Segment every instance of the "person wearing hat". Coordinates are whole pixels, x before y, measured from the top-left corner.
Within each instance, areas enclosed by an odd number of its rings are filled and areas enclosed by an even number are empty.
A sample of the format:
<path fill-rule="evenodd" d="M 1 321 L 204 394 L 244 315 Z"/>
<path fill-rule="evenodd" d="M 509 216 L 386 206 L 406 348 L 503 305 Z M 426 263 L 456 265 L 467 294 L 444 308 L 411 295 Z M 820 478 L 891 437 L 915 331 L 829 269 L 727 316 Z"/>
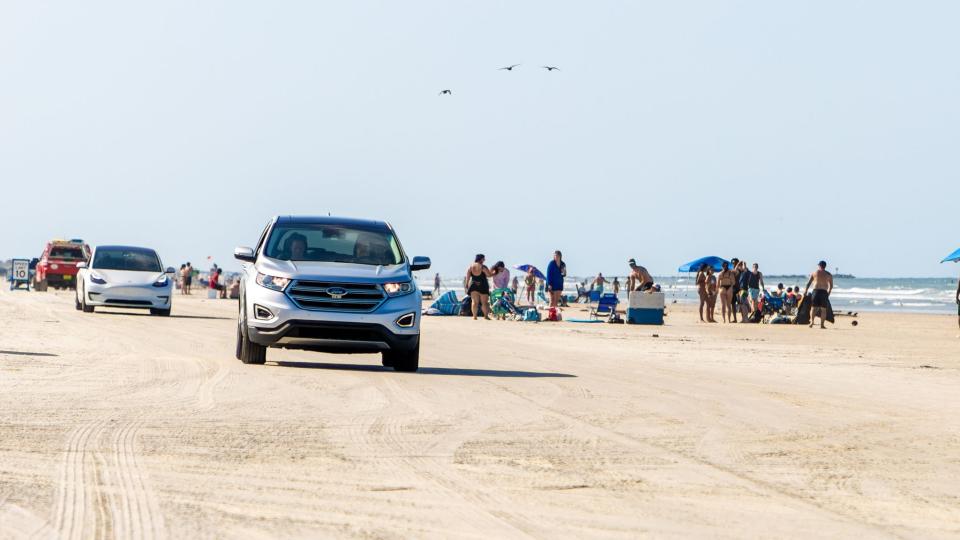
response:
<path fill-rule="evenodd" d="M 636 260 L 632 258 L 627 262 L 632 272 L 628 278 L 628 291 L 643 291 L 652 290 L 654 283 L 652 277 L 645 267 L 636 264 Z"/>

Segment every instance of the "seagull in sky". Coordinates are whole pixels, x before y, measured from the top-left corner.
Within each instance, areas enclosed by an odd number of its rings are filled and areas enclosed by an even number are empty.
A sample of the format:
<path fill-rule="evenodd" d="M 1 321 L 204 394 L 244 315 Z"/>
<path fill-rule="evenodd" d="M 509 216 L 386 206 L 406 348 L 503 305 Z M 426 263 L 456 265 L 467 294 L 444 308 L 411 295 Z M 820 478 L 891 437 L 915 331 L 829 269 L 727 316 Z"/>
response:
<path fill-rule="evenodd" d="M 541 66 L 545 69 L 549 71 L 558 70 L 559 70 L 559 68 L 555 66 Z"/>
<path fill-rule="evenodd" d="M 452 91 L 448 89 L 445 89 L 441 91 L 438 95 L 452 95 Z"/>
<path fill-rule="evenodd" d="M 512 71 L 513 69 L 522 64 L 515 64 L 508 66 L 499 68 L 499 70 L 503 70 Z"/>

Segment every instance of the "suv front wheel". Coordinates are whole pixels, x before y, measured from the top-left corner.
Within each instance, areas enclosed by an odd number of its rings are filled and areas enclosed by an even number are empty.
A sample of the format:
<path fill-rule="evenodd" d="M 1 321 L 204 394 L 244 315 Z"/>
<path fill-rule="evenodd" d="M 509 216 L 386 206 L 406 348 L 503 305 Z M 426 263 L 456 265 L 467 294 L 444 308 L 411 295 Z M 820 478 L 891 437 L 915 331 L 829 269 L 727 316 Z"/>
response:
<path fill-rule="evenodd" d="M 260 345 L 249 340 L 245 330 L 246 322 L 244 305 L 245 300 L 241 299 L 240 315 L 238 317 L 236 353 L 237 358 L 246 364 L 264 364 L 266 361 L 266 351 L 267 347 Z"/>
<path fill-rule="evenodd" d="M 395 371 L 406 372 L 417 372 L 419 365 L 419 352 L 420 348 L 419 341 L 415 347 L 407 351 L 384 351 L 382 354 L 382 364 L 386 367 L 393 367 Z"/>

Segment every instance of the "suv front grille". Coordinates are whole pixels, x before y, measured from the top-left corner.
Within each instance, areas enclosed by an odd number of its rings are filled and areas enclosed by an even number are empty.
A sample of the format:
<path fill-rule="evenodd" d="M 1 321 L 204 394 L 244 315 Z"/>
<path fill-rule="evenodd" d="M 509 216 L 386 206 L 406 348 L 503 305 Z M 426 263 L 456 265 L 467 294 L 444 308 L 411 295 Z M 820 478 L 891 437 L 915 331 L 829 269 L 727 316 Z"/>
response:
<path fill-rule="evenodd" d="M 385 300 L 386 296 L 379 285 L 364 283 L 349 283 L 303 280 L 295 280 L 288 289 L 287 295 L 299 308 L 311 310 L 328 310 L 358 312 L 369 312 L 374 310 Z M 335 297 L 330 294 L 331 290 L 336 291 L 340 290 L 344 293 Z"/>

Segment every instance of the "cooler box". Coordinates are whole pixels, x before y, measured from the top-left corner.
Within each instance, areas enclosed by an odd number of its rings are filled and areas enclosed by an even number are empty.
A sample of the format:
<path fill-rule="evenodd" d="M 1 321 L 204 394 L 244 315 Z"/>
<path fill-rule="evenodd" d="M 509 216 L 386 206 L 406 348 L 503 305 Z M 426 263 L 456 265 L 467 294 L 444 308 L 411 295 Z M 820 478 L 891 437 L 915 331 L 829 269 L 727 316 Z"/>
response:
<path fill-rule="evenodd" d="M 627 324 L 662 325 L 665 305 L 665 294 L 661 292 L 657 292 L 651 293 L 634 291 L 629 293 L 629 301 L 627 311 Z"/>

